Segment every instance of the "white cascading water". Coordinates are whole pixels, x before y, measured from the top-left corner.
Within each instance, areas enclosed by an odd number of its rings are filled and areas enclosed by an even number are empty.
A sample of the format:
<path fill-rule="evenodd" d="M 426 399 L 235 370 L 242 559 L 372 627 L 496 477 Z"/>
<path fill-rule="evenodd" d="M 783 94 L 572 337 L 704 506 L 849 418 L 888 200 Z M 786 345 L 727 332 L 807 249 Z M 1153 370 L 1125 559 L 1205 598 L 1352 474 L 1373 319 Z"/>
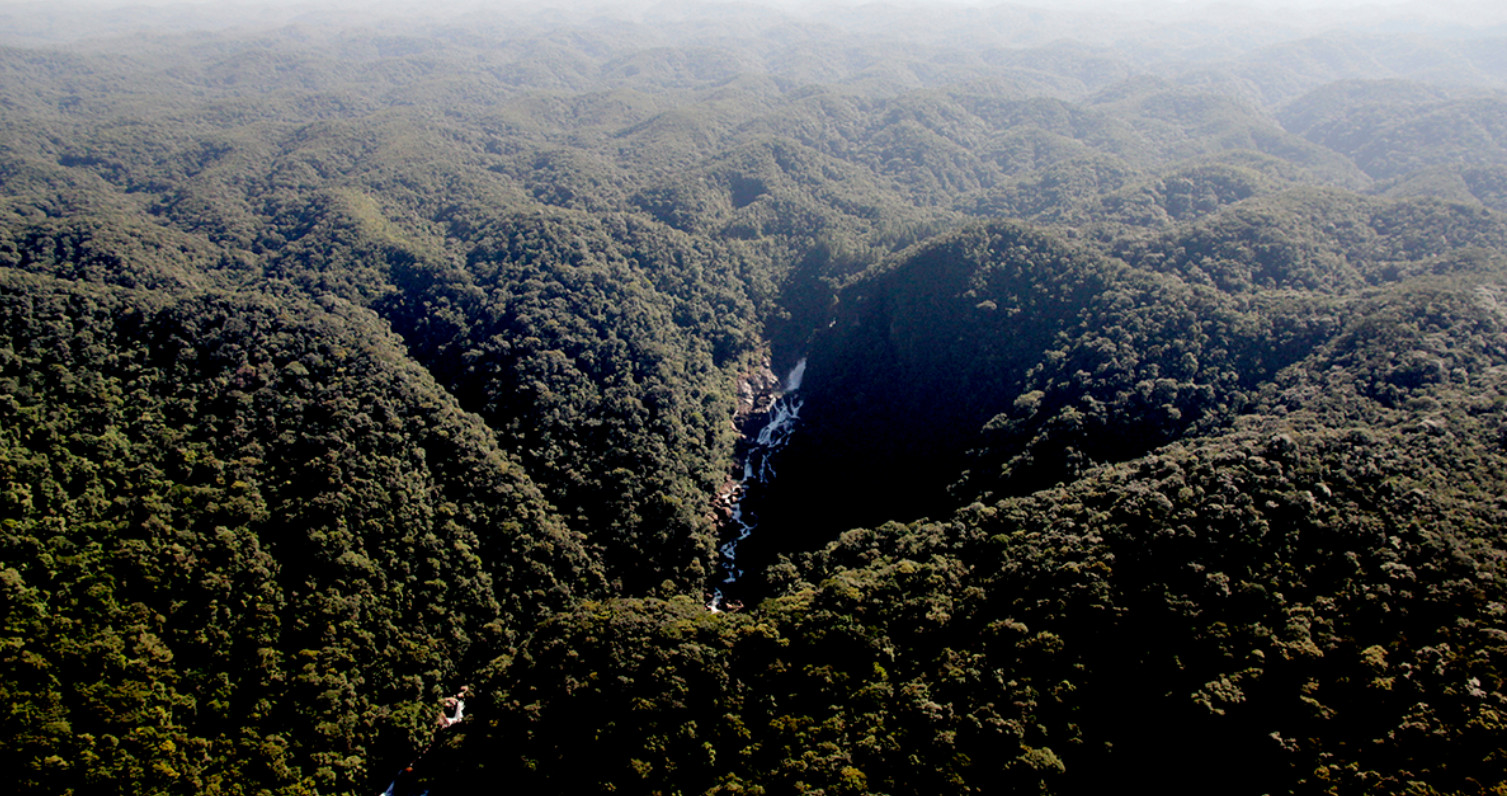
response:
<path fill-rule="evenodd" d="M 798 393 L 806 368 L 806 361 L 803 357 L 792 369 L 783 383 L 783 390 L 768 410 L 767 420 L 746 451 L 742 478 L 732 492 L 733 498 L 730 508 L 730 523 L 733 535 L 719 547 L 720 556 L 718 566 L 721 576 L 720 585 L 714 588 L 706 607 L 715 613 L 724 609 L 724 595 L 720 586 L 735 583 L 744 573 L 737 563 L 737 551 L 739 544 L 750 536 L 757 526 L 756 519 L 744 516 L 743 503 L 749 489 L 769 484 L 776 474 L 771 459 L 787 445 L 797 423 L 803 402 Z"/>
<path fill-rule="evenodd" d="M 788 393 L 792 393 L 799 390 L 807 367 L 807 359 L 801 358 L 787 375 L 782 392 Z"/>

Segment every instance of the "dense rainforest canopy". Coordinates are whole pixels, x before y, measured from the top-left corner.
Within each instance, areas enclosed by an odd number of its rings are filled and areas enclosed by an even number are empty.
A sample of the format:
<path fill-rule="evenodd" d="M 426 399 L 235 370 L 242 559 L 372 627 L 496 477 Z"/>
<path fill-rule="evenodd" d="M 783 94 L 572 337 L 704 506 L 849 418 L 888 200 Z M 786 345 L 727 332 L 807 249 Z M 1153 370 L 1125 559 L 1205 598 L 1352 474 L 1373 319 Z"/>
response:
<path fill-rule="evenodd" d="M 1475 794 L 1507 791 L 1507 64 L 1504 20 L 1385 13 L 1198 16 L 1198 12 L 893 5 L 805 10 L 666 4 L 641 9 L 358 12 L 6 6 L 0 37 L 0 767 L 13 793 L 372 794 L 427 749 L 391 792 L 774 794 L 1098 793 L 1133 782 L 1172 793 Z M 741 551 L 740 611 L 708 610 L 756 389 L 805 359 L 801 414 Z M 471 687 L 465 719 L 436 732 L 441 696 Z"/>

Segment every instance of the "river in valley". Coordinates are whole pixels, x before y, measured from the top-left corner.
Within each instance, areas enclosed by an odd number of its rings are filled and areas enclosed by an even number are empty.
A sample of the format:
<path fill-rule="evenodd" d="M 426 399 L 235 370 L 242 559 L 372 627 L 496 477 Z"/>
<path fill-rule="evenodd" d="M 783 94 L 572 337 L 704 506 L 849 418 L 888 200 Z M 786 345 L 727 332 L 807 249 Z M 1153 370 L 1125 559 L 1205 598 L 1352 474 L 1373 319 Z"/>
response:
<path fill-rule="evenodd" d="M 719 498 L 727 513 L 719 551 L 716 580 L 708 599 L 707 608 L 714 612 L 735 609 L 742 603 L 732 597 L 739 579 L 745 574 L 738 561 L 738 546 L 758 529 L 758 520 L 754 510 L 763 490 L 774 480 L 777 455 L 787 446 L 798 424 L 803 402 L 799 392 L 807 361 L 802 358 L 788 374 L 766 409 L 750 418 L 760 431 L 746 439 L 743 448 L 741 478 Z"/>

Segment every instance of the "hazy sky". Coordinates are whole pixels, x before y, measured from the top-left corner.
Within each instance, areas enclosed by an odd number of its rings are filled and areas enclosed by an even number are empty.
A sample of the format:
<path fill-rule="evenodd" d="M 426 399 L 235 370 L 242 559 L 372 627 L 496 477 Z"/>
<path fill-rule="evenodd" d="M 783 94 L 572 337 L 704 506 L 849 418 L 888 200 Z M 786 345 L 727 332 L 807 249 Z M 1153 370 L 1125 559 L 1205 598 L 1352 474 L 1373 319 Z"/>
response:
<path fill-rule="evenodd" d="M 1170 9 L 1185 9 L 1203 6 L 1227 6 L 1278 9 L 1295 9 L 1321 7 L 1400 6 L 1413 4 L 1457 6 L 1470 4 L 1450 2 L 1420 3 L 1416 0 L 1011 0 L 1007 3 L 996 0 L 877 0 L 879 5 L 920 5 L 931 4 L 985 6 L 1000 5 L 1021 5 L 1051 8 L 1105 6 L 1134 6 Z M 112 9 L 137 7 L 206 6 L 255 8 L 312 8 L 321 6 L 346 7 L 374 6 L 379 7 L 408 6 L 464 5 L 473 7 L 523 5 L 521 0 L 444 0 L 429 2 L 394 0 L 14 0 L 0 0 L 0 6 L 12 9 L 29 6 L 40 8 L 56 8 L 62 6 L 81 6 Z M 702 0 L 702 4 L 712 6 L 729 2 L 741 4 L 798 7 L 812 4 L 806 0 Z M 609 2 L 572 3 L 568 0 L 541 0 L 525 4 L 532 7 L 581 5 L 602 6 Z M 827 4 L 866 5 L 876 0 L 826 0 Z M 647 5 L 653 2 L 637 2 L 632 5 Z M 1488 8 L 1494 4 L 1481 3 Z"/>
<path fill-rule="evenodd" d="M 1237 15 L 1256 24 L 1267 20 L 1296 35 L 1361 25 L 1392 30 L 1489 30 L 1496 35 L 1507 35 L 1507 4 L 1499 0 L 1009 0 L 760 0 L 446 0 L 43 0 L 0 0 L 0 41 L 49 43 L 132 31 L 164 29 L 178 32 L 229 27 L 264 28 L 319 16 L 349 24 L 397 16 L 444 19 L 458 12 L 515 8 L 531 12 L 554 8 L 597 14 L 609 7 L 628 9 L 630 14 L 663 5 L 676 9 L 691 5 L 715 9 L 718 5 L 773 6 L 796 15 L 819 14 L 831 22 L 830 7 L 951 5 L 955 6 L 1032 6 L 1069 15 L 1101 9 L 1109 20 L 1124 19 L 1142 23 L 1185 22 L 1209 15 Z"/>

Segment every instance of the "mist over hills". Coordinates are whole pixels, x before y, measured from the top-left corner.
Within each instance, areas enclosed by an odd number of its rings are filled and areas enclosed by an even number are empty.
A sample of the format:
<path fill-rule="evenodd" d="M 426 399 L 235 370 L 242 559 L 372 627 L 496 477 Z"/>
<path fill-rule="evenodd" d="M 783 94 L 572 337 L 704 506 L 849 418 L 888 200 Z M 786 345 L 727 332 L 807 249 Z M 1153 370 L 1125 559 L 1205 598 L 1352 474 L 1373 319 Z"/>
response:
<path fill-rule="evenodd" d="M 591 8 L 95 6 L 0 6 L 0 695 L 0 756 L 19 793 L 458 793 L 507 787 L 524 793 L 1093 793 L 1131 781 L 1173 792 L 1484 793 L 1507 788 L 1507 572 L 1507 414 L 1507 33 L 1497 9 L 1441 4 L 1284 9 L 898 4 L 805 8 L 675 3 Z M 801 360 L 799 421 L 758 493 L 738 486 L 775 383 Z M 435 730 L 440 697 L 471 685 L 465 719 Z M 736 551 L 743 578 L 722 582 L 734 515 L 755 528 Z"/>

